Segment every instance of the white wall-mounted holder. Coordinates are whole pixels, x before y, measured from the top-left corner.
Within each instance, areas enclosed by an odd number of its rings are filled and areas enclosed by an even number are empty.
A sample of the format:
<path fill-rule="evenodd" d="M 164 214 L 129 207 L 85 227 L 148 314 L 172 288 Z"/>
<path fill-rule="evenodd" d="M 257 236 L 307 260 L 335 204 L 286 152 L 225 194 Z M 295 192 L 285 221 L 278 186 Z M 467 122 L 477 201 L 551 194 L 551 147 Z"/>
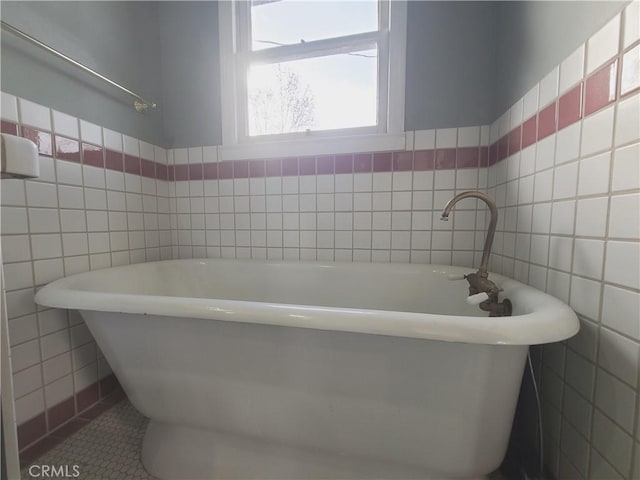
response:
<path fill-rule="evenodd" d="M 34 178 L 39 176 L 39 163 L 38 150 L 36 146 L 31 140 L 7 134 L 1 134 L 1 143 L 0 154 L 2 178 Z"/>

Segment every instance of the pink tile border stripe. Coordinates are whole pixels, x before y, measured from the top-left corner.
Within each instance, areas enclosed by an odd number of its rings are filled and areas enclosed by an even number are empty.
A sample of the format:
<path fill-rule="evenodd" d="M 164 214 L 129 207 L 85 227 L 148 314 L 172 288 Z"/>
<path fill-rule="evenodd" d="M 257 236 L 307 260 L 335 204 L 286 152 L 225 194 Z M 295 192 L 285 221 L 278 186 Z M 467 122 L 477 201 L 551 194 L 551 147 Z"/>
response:
<path fill-rule="evenodd" d="M 637 88 L 628 92 L 621 92 L 621 84 L 618 66 L 625 55 L 636 47 L 637 43 L 630 46 L 624 51 L 619 53 L 616 58 L 603 65 L 594 73 L 557 98 L 550 104 L 531 117 L 489 146 L 489 166 L 520 150 L 525 148 L 550 135 L 579 121 L 637 90 Z M 516 135 L 521 130 L 521 139 L 520 148 L 517 148 Z"/>
<path fill-rule="evenodd" d="M 101 399 L 103 399 L 118 389 L 119 385 L 114 375 L 112 374 L 78 392 L 74 395 L 51 407 L 31 419 L 24 422 L 17 427 L 18 443 L 19 450 L 22 450 L 44 436 L 48 433 L 53 431 L 59 426 L 71 420 L 74 416 L 79 415 Z"/>
<path fill-rule="evenodd" d="M 55 410 L 61 413 L 73 409 L 75 397 L 71 397 L 50 408 L 47 412 L 49 416 L 49 426 L 50 432 L 28 447 L 20 450 L 20 466 L 24 468 L 35 462 L 43 455 L 73 434 L 87 425 L 114 406 L 126 397 L 115 378 L 112 375 L 103 379 L 98 383 L 101 394 L 99 400 L 95 402 L 72 418 L 64 419 L 64 415 L 58 418 L 63 419 L 61 423 L 52 423 L 52 412 Z M 43 420 L 44 413 L 32 419 L 34 425 Z M 93 385 L 89 388 L 93 390 Z"/>
<path fill-rule="evenodd" d="M 1 120 L 1 132 L 16 135 L 20 132 L 20 136 L 32 140 L 36 145 L 39 155 L 86 165 L 160 180 L 173 181 L 173 167 L 137 156 L 133 156 L 88 143 L 58 135 L 28 126 L 21 126 L 12 122 Z"/>
<path fill-rule="evenodd" d="M 307 176 L 311 175 L 383 172 L 420 171 L 435 169 L 474 168 L 489 166 L 489 147 L 465 147 L 448 149 L 367 153 L 296 157 L 256 160 L 240 160 L 198 164 L 184 164 L 167 167 L 175 170 L 175 181 L 255 178 L 289 176 Z"/>
<path fill-rule="evenodd" d="M 585 115 L 589 115 L 601 109 L 614 102 L 616 98 L 617 72 L 618 59 L 617 59 L 601 68 L 586 79 L 585 86 L 585 102 L 584 107 Z"/>

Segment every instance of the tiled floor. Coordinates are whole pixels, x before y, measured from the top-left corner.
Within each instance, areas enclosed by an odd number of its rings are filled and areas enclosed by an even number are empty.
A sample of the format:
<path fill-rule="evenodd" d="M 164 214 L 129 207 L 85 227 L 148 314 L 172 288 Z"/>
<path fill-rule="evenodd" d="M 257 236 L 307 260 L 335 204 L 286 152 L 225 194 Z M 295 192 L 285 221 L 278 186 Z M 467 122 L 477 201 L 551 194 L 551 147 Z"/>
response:
<path fill-rule="evenodd" d="M 67 429 L 75 429 L 75 433 L 64 432 L 65 441 L 54 437 L 40 446 L 40 451 L 46 451 L 40 455 L 34 450 L 21 458 L 23 467 L 21 480 L 46 479 L 54 477 L 63 478 L 74 478 L 80 480 L 158 480 L 145 471 L 140 459 L 141 445 L 148 420 L 133 407 L 129 401 L 125 398 L 111 408 L 95 408 L 85 413 L 85 418 L 76 419 L 72 424 L 67 425 Z M 58 469 L 67 466 L 64 475 L 53 475 L 43 470 L 41 466 L 54 466 Z M 506 480 L 504 476 L 497 470 L 489 476 L 489 480 Z M 97 416 L 91 421 L 87 420 L 91 416 Z"/>
<path fill-rule="evenodd" d="M 67 476 L 81 480 L 155 480 L 143 468 L 140 458 L 141 444 L 148 420 L 143 416 L 125 399 L 81 428 L 49 451 L 25 465 L 22 471 L 22 480 L 52 478 L 41 474 L 42 467 L 32 467 L 31 471 L 35 476 L 30 474 L 30 466 L 67 466 Z M 74 475 L 79 469 L 79 477 Z M 77 470 L 72 467 L 78 465 Z"/>

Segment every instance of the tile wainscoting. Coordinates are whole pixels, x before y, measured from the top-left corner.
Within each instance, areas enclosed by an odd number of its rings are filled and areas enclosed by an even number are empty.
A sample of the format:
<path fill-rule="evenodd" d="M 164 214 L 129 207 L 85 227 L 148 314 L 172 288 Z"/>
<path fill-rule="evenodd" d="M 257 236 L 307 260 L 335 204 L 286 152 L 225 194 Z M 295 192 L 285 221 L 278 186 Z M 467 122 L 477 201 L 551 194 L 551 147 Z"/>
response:
<path fill-rule="evenodd" d="M 542 396 L 545 465 L 556 478 L 623 479 L 640 478 L 640 143 L 640 47 L 636 25 L 640 14 L 637 1 L 605 26 L 552 71 L 491 126 L 490 162 L 498 161 L 488 169 L 488 191 L 498 204 L 500 216 L 491 269 L 548 292 L 569 304 L 579 314 L 582 327 L 580 333 L 569 341 L 532 349 Z M 533 404 L 527 416 L 533 422 L 529 430 L 535 438 L 536 414 Z"/>
<path fill-rule="evenodd" d="M 89 270 L 131 263 L 172 258 L 169 210 L 169 190 L 167 156 L 165 150 L 2 92 L 1 104 L 2 132 L 31 138 L 39 148 L 40 178 L 30 180 L 1 179 L 1 236 L 11 359 L 19 446 L 22 450 L 82 412 L 108 393 L 115 383 L 111 370 L 84 323 L 77 312 L 37 307 L 32 300 L 37 288 L 60 277 Z"/>

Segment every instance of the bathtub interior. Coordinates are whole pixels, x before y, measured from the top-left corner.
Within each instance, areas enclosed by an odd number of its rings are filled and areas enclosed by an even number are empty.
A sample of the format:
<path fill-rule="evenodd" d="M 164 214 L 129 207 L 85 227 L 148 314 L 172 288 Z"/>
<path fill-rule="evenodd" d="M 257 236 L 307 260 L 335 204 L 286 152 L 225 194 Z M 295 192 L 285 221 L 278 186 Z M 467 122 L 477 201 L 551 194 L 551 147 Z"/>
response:
<path fill-rule="evenodd" d="M 150 263 L 115 268 L 79 276 L 68 283 L 67 288 L 109 294 L 138 295 L 257 302 L 290 305 L 311 305 L 319 307 L 348 308 L 447 315 L 469 317 L 485 317 L 488 315 L 465 301 L 468 294 L 468 283 L 463 280 L 450 280 L 447 275 L 469 273 L 472 269 L 446 266 L 419 265 L 350 264 L 330 263 L 232 261 L 218 260 L 212 261 L 182 260 Z M 498 275 L 491 275 L 499 285 L 504 279 Z M 518 309 L 515 314 L 529 313 L 529 310 Z"/>

